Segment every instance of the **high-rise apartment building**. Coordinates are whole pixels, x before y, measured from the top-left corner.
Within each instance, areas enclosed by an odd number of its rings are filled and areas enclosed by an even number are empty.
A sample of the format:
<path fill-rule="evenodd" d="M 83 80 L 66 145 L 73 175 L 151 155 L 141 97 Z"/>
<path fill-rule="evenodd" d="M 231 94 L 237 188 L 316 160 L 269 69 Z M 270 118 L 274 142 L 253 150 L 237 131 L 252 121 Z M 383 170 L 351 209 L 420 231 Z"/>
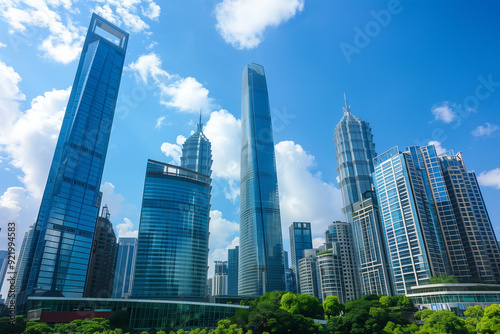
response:
<path fill-rule="evenodd" d="M 113 287 L 112 298 L 126 298 L 130 297 L 132 288 L 133 272 L 135 266 L 137 243 L 137 238 L 133 237 L 120 237 L 118 241 L 117 256 Z"/>
<path fill-rule="evenodd" d="M 353 237 L 352 225 L 345 222 L 336 221 L 328 226 L 328 230 L 325 233 L 325 238 L 326 244 L 338 244 L 338 251 L 334 252 L 340 256 L 342 266 L 343 284 L 343 288 L 345 292 L 345 302 L 359 298 L 361 295 L 359 285 L 358 269 L 356 265 Z"/>
<path fill-rule="evenodd" d="M 374 171 L 372 159 L 376 156 L 372 133 L 369 123 L 352 114 L 346 100 L 343 110 L 343 116 L 335 128 L 334 137 L 339 185 L 342 194 L 344 214 L 348 223 L 352 224 L 357 267 L 359 273 L 361 293 L 366 294 L 374 293 L 388 295 L 392 295 L 386 253 L 379 223 L 377 207 L 370 204 L 368 213 L 364 202 L 373 190 L 371 175 Z"/>
<path fill-rule="evenodd" d="M 343 303 L 347 302 L 346 293 L 343 270 L 343 259 L 341 255 L 341 248 L 339 243 L 334 242 L 331 245 L 330 249 L 318 253 L 317 258 L 317 264 L 321 289 L 320 300 L 324 300 L 329 296 L 337 296 L 339 301 Z"/>
<path fill-rule="evenodd" d="M 278 188 L 274 146 L 269 100 L 266 79 L 263 66 L 252 64 L 245 67 L 243 74 L 241 109 L 241 162 L 240 185 L 240 236 L 239 295 L 260 295 L 269 291 L 285 291 L 285 277 L 283 259 L 283 250 Z"/>
<path fill-rule="evenodd" d="M 20 296 L 29 295 L 58 294 L 65 297 L 78 298 L 83 296 L 96 222 L 99 210 L 99 190 L 106 156 L 128 40 L 128 33 L 93 13 L 84 44 L 49 173 L 27 259 L 25 274 L 20 288 L 21 292 Z M 18 299 L 18 306 L 25 302 Z"/>
<path fill-rule="evenodd" d="M 117 252 L 117 246 L 115 233 L 110 218 L 110 213 L 106 204 L 102 210 L 102 215 L 98 217 L 97 221 L 87 277 L 84 297 L 105 298 L 110 298 L 112 294 Z"/>
<path fill-rule="evenodd" d="M 228 295 L 228 261 L 214 261 L 214 275 L 212 281 L 213 286 L 212 291 L 212 295 L 215 296 Z"/>
<path fill-rule="evenodd" d="M 321 297 L 321 286 L 318 267 L 317 263 L 317 259 L 318 249 L 309 249 L 304 251 L 304 255 L 298 262 L 298 269 L 301 289 L 300 293 L 310 295 L 318 298 L 319 300 Z"/>
<path fill-rule="evenodd" d="M 433 203 L 429 182 L 423 170 L 418 168 L 414 157 L 409 150 L 401 154 L 396 146 L 375 158 L 374 163 L 375 168 L 374 181 L 380 211 L 381 223 L 385 237 L 393 285 L 395 294 L 402 294 L 411 293 L 410 286 L 428 284 L 430 277 L 451 272 L 442 231 Z"/>
<path fill-rule="evenodd" d="M 500 250 L 476 177 L 475 173 L 467 170 L 461 153 L 455 155 L 451 154 L 442 155 L 438 157 L 443 172 L 444 180 L 449 196 L 461 239 L 464 248 L 467 261 L 467 266 L 470 270 L 472 278 L 487 283 L 499 282 L 500 278 Z M 444 239 L 448 239 L 447 235 Z"/>
<path fill-rule="evenodd" d="M 290 247 L 291 253 L 291 258 L 292 264 L 291 268 L 294 274 L 295 278 L 296 286 L 295 290 L 300 293 L 300 278 L 298 268 L 298 262 L 304 255 L 304 249 L 313 249 L 312 241 L 311 226 L 311 222 L 293 222 L 289 228 Z"/>
<path fill-rule="evenodd" d="M 233 296 L 238 295 L 238 276 L 239 254 L 239 246 L 235 246 L 235 249 L 228 249 L 228 290 L 227 294 Z"/>

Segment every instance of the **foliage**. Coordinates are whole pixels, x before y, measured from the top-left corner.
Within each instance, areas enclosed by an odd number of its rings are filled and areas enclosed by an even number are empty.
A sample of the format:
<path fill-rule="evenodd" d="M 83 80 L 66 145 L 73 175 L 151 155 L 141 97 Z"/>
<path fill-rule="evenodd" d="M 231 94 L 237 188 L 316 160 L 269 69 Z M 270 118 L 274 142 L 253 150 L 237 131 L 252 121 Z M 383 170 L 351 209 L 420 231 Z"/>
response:
<path fill-rule="evenodd" d="M 334 252 L 330 250 L 326 250 L 321 252 L 320 252 L 316 255 L 319 256 L 325 254 L 329 254 Z"/>
<path fill-rule="evenodd" d="M 431 284 L 450 283 L 459 283 L 459 282 L 455 277 L 454 275 L 450 275 L 442 274 L 439 276 L 434 276 L 430 278 L 430 282 Z"/>
<path fill-rule="evenodd" d="M 15 321 L 15 322 L 12 326 L 10 317 L 5 317 L 0 319 L 0 334 L 19 334 L 23 332 L 25 330 L 26 326 L 26 318 L 23 316 L 16 316 Z"/>
<path fill-rule="evenodd" d="M 476 329 L 477 325 L 481 319 L 484 315 L 484 311 L 480 305 L 473 306 L 469 307 L 468 307 L 464 314 L 467 318 L 465 320 L 466 324 L 468 325 L 469 331 L 474 331 L 475 333 L 475 327 Z"/>
<path fill-rule="evenodd" d="M 494 304 L 489 306 L 485 307 L 483 316 L 476 326 L 477 334 L 493 334 L 500 333 L 500 305 Z"/>
<path fill-rule="evenodd" d="M 469 334 L 469 331 L 464 320 L 460 318 L 454 313 L 450 311 L 435 311 L 425 319 L 424 325 L 418 333 L 421 334 L 439 334 L 443 333 L 456 334 Z"/>
<path fill-rule="evenodd" d="M 306 317 L 319 319 L 323 318 L 324 312 L 323 308 L 319 301 L 316 297 L 305 294 L 297 294 L 289 292 L 282 296 L 281 301 L 281 308 L 287 311 L 293 315 L 298 314 L 302 315 Z"/>
<path fill-rule="evenodd" d="M 49 325 L 45 323 L 33 322 L 27 322 L 25 332 L 24 330 L 23 334 L 38 334 L 49 333 L 53 333 L 54 331 Z"/>
<path fill-rule="evenodd" d="M 415 314 L 415 318 L 420 320 L 424 320 L 435 311 L 428 309 L 424 309 L 424 310 L 416 312 Z"/>
<path fill-rule="evenodd" d="M 383 330 L 383 333 L 392 334 L 413 334 L 418 332 L 419 331 L 419 327 L 415 324 L 411 324 L 405 325 L 397 324 L 393 323 L 395 322 L 389 321 Z"/>
<path fill-rule="evenodd" d="M 332 316 L 339 316 L 345 309 L 345 305 L 339 302 L 338 297 L 336 296 L 328 296 L 324 301 L 322 304 L 325 315 L 329 318 Z"/>
<path fill-rule="evenodd" d="M 407 296 L 403 295 L 401 296 L 399 296 L 399 301 L 398 299 L 397 305 L 404 309 L 414 309 L 415 307 L 413 303 Z"/>

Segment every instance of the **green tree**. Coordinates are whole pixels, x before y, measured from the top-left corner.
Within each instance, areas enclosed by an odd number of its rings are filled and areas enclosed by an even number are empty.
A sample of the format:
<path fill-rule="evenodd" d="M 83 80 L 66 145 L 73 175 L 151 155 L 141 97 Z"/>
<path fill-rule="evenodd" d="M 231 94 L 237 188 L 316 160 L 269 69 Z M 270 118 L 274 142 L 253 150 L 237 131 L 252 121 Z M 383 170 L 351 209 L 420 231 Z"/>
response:
<path fill-rule="evenodd" d="M 45 323 L 35 322 L 27 322 L 25 332 L 24 330 L 23 334 L 36 334 L 53 333 L 54 331 L 52 327 Z"/>
<path fill-rule="evenodd" d="M 403 295 L 398 297 L 400 298 L 399 299 L 397 305 L 404 309 L 412 309 L 414 308 L 414 304 L 413 303 L 407 296 Z"/>
<path fill-rule="evenodd" d="M 415 324 L 411 324 L 405 325 L 397 324 L 393 323 L 395 322 L 389 321 L 383 330 L 383 333 L 392 334 L 414 334 L 418 332 L 419 331 L 419 327 Z"/>
<path fill-rule="evenodd" d="M 453 334 L 469 334 L 468 329 L 464 320 L 459 318 L 454 312 L 448 311 L 435 311 L 425 319 L 424 325 L 418 333 L 421 334 L 440 334 L 444 333 Z"/>
<path fill-rule="evenodd" d="M 281 304 L 281 308 L 287 311 L 293 315 L 300 314 L 306 317 L 319 319 L 323 318 L 324 311 L 322 306 L 319 301 L 316 297 L 305 294 L 296 294 L 289 292 L 282 296 L 280 304 Z"/>
<path fill-rule="evenodd" d="M 469 330 L 469 332 L 474 333 L 476 333 L 476 329 L 477 325 L 480 321 L 484 314 L 484 311 L 480 305 L 474 305 L 476 306 L 472 306 L 468 307 L 464 314 L 466 317 L 465 321 Z"/>
<path fill-rule="evenodd" d="M 418 311 L 414 314 L 416 319 L 423 320 L 424 320 L 434 312 L 434 311 L 429 309 L 425 309 L 421 311 Z"/>
<path fill-rule="evenodd" d="M 391 297 L 387 296 L 381 296 L 379 299 L 380 304 L 384 307 L 388 308 L 389 307 L 394 306 L 393 304 L 392 306 L 392 301 Z"/>
<path fill-rule="evenodd" d="M 336 296 L 328 296 L 324 301 L 322 304 L 325 315 L 329 318 L 332 316 L 339 316 L 345 309 L 345 305 L 339 302 L 338 297 Z"/>
<path fill-rule="evenodd" d="M 11 324 L 11 318 L 9 317 L 5 317 L 0 319 L 0 334 L 19 334 L 23 332 L 26 328 L 26 318 L 23 316 L 16 316 L 14 324 Z"/>
<path fill-rule="evenodd" d="M 459 281 L 452 275 L 441 274 L 440 276 L 434 276 L 430 278 L 430 283 L 432 284 L 451 283 L 458 283 Z"/>
<path fill-rule="evenodd" d="M 495 334 L 500 333 L 500 305 L 494 304 L 489 306 L 485 307 L 483 316 L 476 326 L 477 334 Z"/>
<path fill-rule="evenodd" d="M 128 312 L 124 310 L 118 310 L 111 314 L 111 315 L 108 320 L 111 327 L 112 328 L 119 328 L 123 329 L 128 328 L 129 324 L 129 321 L 130 317 Z"/>

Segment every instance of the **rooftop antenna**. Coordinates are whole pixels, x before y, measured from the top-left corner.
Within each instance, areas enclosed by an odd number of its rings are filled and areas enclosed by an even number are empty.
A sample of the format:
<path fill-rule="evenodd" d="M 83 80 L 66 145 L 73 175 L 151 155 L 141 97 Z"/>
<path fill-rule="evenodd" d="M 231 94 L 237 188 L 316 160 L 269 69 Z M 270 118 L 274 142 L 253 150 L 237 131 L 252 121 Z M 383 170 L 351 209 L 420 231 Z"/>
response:
<path fill-rule="evenodd" d="M 344 113 L 350 113 L 350 106 L 348 106 L 346 98 L 346 95 L 344 91 L 344 93 L 345 107 L 343 107 Z"/>
<path fill-rule="evenodd" d="M 201 122 L 202 114 L 202 109 L 200 109 L 200 113 L 199 120 L 197 127 L 197 131 L 200 132 L 202 132 L 202 120 Z"/>

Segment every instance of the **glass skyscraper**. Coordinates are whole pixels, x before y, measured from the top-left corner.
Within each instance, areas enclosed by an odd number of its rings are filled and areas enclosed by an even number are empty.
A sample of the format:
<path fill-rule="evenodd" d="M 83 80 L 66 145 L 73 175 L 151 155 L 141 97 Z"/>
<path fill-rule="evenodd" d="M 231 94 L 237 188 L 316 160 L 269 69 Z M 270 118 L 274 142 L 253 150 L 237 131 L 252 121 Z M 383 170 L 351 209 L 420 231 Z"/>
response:
<path fill-rule="evenodd" d="M 233 296 L 238 295 L 238 277 L 239 255 L 239 246 L 234 246 L 236 248 L 228 250 L 228 294 Z"/>
<path fill-rule="evenodd" d="M 132 287 L 133 271 L 135 266 L 137 242 L 137 238 L 133 237 L 119 237 L 118 244 L 117 256 L 112 295 L 112 298 L 126 298 L 130 296 Z"/>
<path fill-rule="evenodd" d="M 295 290 L 300 293 L 300 280 L 298 267 L 298 263 L 301 258 L 303 258 L 305 249 L 313 249 L 312 241 L 311 228 L 311 223 L 307 222 L 293 222 L 289 229 L 290 247 L 291 253 L 292 267 L 291 267 L 295 277 L 295 282 L 296 286 Z"/>
<path fill-rule="evenodd" d="M 203 125 L 201 121 L 201 114 L 200 119 L 197 125 L 197 131 L 187 139 L 182 146 L 181 167 L 192 170 L 205 175 L 211 176 L 212 155 L 211 154 L 211 144 L 202 131 Z"/>
<path fill-rule="evenodd" d="M 410 286 L 428 284 L 430 277 L 442 274 L 450 274 L 450 268 L 443 236 L 437 216 L 429 196 L 430 190 L 427 179 L 424 174 L 423 170 L 417 168 L 412 154 L 408 151 L 401 153 L 394 147 L 374 159 L 375 172 L 373 177 L 380 210 L 381 222 L 387 249 L 393 285 L 395 294 L 402 294 L 411 293 Z"/>
<path fill-rule="evenodd" d="M 240 253 L 239 276 L 239 295 L 260 295 L 269 291 L 285 291 L 285 276 L 283 260 L 283 250 L 278 187 L 271 117 L 266 79 L 263 66 L 256 64 L 246 65 L 243 74 L 241 109 L 241 162 L 240 185 Z"/>
<path fill-rule="evenodd" d="M 379 223 L 379 214 L 376 206 L 371 202 L 367 207 L 366 199 L 372 197 L 373 188 L 371 176 L 374 170 L 372 159 L 376 156 L 372 133 L 369 123 L 352 114 L 346 100 L 343 116 L 335 128 L 334 138 L 339 185 L 343 201 L 343 210 L 347 222 L 352 225 L 357 267 L 359 273 L 361 294 L 377 294 L 392 295 L 386 253 Z"/>
<path fill-rule="evenodd" d="M 26 265 L 26 273 L 22 278 L 20 299 L 24 295 L 43 295 L 47 293 L 73 298 L 82 297 L 84 290 L 90 255 L 100 203 L 99 198 L 99 190 L 107 151 L 129 34 L 93 13 L 87 34 L 59 136 L 37 219 Z"/>

